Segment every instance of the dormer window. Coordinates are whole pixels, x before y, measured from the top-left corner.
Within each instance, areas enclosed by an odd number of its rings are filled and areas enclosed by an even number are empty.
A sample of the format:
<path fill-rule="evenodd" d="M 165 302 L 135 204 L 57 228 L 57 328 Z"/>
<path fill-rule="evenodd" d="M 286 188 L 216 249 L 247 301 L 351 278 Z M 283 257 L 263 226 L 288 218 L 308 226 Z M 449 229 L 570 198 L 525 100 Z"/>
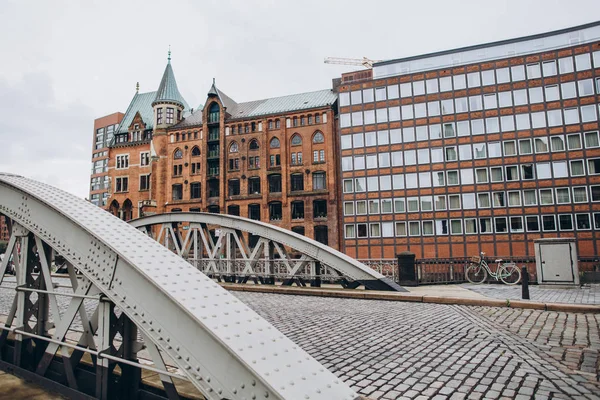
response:
<path fill-rule="evenodd" d="M 167 108 L 166 121 L 167 124 L 172 124 L 174 119 L 174 109 L 172 108 Z"/>

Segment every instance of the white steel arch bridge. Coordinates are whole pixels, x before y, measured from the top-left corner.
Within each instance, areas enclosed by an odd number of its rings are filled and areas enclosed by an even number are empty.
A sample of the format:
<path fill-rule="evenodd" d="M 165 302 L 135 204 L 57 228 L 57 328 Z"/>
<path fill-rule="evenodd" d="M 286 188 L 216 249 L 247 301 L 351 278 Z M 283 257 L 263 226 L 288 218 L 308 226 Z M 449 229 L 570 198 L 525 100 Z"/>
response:
<path fill-rule="evenodd" d="M 9 221 L 11 236 L 6 255 L 0 265 L 0 288 L 6 291 L 6 273 L 11 263 L 15 267 L 16 285 L 7 287 L 14 295 L 9 314 L 0 326 L 0 368 L 10 370 L 76 398 L 124 399 L 138 398 L 143 391 L 147 398 L 179 398 L 172 377 L 185 378 L 208 399 L 358 399 L 355 392 L 261 317 L 188 262 L 144 233 L 90 203 L 50 186 L 18 176 L 0 173 L 0 211 Z M 245 229 L 270 242 L 262 244 L 272 249 L 276 243 L 294 247 L 315 262 L 334 267 L 351 282 L 360 282 L 371 288 L 402 289 L 393 283 L 351 259 L 287 232 L 280 232 L 265 224 L 252 225 L 246 220 L 216 215 L 196 215 L 188 224 L 219 224 L 225 229 Z M 141 382 L 141 369 L 157 372 L 165 388 L 161 395 L 147 393 Z M 59 254 L 67 261 L 70 285 L 58 284 L 51 273 L 51 267 Z M 133 222 L 139 227 L 178 222 L 174 213 L 169 220 L 159 216 Z M 146 352 L 153 365 L 139 362 L 139 352 Z M 76 320 L 81 327 L 76 338 L 69 337 Z M 66 297 L 68 306 L 60 310 L 59 297 Z M 177 373 L 167 370 L 166 364 L 177 366 Z M 82 362 L 86 353 L 91 356 L 91 364 Z M 217 254 L 207 239 L 207 249 Z M 121 374 L 113 373 L 117 366 Z"/>

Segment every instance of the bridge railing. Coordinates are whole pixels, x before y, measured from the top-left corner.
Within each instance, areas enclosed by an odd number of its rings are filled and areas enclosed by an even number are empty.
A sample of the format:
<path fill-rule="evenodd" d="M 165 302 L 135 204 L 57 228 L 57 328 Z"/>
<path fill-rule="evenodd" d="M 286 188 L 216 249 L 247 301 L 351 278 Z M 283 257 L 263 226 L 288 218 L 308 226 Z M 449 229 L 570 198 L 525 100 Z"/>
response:
<path fill-rule="evenodd" d="M 437 284 L 460 283 L 466 282 L 465 275 L 465 270 L 469 263 L 470 257 L 463 257 L 461 258 L 427 258 L 415 260 L 417 276 L 419 284 Z M 399 272 L 397 259 L 361 259 L 359 261 L 387 277 L 397 282 L 399 281 Z M 530 282 L 537 282 L 536 261 L 534 257 L 499 257 L 505 262 L 513 262 L 520 267 L 526 267 L 530 277 Z M 579 270 L 583 279 L 586 275 L 600 274 L 600 257 L 578 257 Z M 485 257 L 491 269 L 494 273 L 496 269 L 495 257 Z"/>

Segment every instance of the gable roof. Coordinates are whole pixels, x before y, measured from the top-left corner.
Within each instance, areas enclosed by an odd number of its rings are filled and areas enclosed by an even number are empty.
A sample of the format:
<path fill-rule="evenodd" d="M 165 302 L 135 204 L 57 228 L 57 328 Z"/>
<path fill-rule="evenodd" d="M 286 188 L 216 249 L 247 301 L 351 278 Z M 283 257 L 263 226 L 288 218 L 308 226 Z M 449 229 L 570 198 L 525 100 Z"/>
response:
<path fill-rule="evenodd" d="M 178 103 L 182 105 L 184 109 L 188 109 L 189 107 L 183 97 L 180 93 L 178 89 L 173 70 L 169 61 L 166 67 L 161 80 L 160 84 L 153 102 L 152 104 L 165 101 Z"/>
<path fill-rule="evenodd" d="M 295 111 L 333 105 L 337 99 L 337 94 L 330 89 L 296 94 L 236 104 L 235 110 L 227 110 L 231 115 L 231 119 L 237 119 Z"/>
<path fill-rule="evenodd" d="M 336 101 L 338 97 L 336 93 L 329 89 L 311 92 L 302 93 L 272 98 L 241 103 L 236 102 L 217 88 L 214 83 L 208 93 L 209 97 L 213 96 L 217 96 L 225 108 L 228 115 L 227 121 L 276 114 L 293 111 L 297 111 L 333 105 Z M 173 127 L 175 128 L 183 128 L 202 124 L 202 110 L 198 108 L 191 116 L 187 116 L 183 121 Z"/>
<path fill-rule="evenodd" d="M 139 112 L 143 120 L 146 125 L 146 129 L 152 129 L 153 127 L 154 118 L 152 104 L 156 96 L 156 92 L 138 93 L 136 92 L 122 120 L 117 133 L 126 133 L 134 118 L 137 112 Z"/>

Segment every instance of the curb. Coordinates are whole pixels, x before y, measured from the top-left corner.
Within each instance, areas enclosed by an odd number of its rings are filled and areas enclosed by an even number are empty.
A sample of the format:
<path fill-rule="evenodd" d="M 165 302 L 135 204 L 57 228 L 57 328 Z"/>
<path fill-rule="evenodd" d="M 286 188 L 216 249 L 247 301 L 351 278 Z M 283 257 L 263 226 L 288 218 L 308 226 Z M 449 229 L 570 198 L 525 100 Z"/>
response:
<path fill-rule="evenodd" d="M 434 296 L 375 291 L 343 289 L 304 288 L 290 287 L 234 284 L 230 283 L 218 283 L 225 289 L 232 291 L 294 295 L 342 298 L 410 302 L 453 305 L 482 306 L 504 308 L 530 309 L 546 311 L 600 314 L 600 305 L 556 303 L 545 303 L 522 300 L 478 299 Z"/>

